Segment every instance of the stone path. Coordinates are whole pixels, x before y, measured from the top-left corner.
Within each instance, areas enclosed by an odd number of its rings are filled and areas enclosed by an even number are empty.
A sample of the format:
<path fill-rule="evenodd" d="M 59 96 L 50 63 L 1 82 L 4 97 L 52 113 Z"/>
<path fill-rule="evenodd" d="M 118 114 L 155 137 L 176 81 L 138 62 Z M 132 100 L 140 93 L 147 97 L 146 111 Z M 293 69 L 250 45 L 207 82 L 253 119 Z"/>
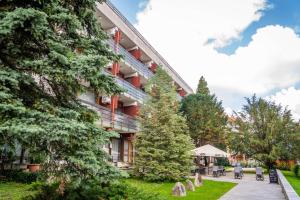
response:
<path fill-rule="evenodd" d="M 209 176 L 205 176 L 202 178 L 217 181 L 219 181 L 234 182 L 239 184 L 236 186 L 220 198 L 220 200 L 284 200 L 285 198 L 283 193 L 279 184 L 271 184 L 269 183 L 269 179 L 267 175 L 265 175 L 265 181 L 256 181 L 255 178 L 255 174 L 244 174 L 244 176 L 242 180 L 232 178 L 234 177 L 232 172 L 228 172 L 226 176 L 222 176 L 218 178 L 216 178 Z"/>

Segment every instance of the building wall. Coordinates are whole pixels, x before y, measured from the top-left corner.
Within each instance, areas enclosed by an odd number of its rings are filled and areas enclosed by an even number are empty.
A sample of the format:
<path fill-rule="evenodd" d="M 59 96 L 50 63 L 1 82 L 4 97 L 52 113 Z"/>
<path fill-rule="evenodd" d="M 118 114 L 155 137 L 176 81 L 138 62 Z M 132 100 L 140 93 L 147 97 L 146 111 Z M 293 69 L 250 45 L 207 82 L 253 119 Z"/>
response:
<path fill-rule="evenodd" d="M 106 146 L 106 150 L 111 155 L 113 163 L 127 163 L 131 164 L 134 160 L 134 151 L 133 140 L 136 134 L 139 130 L 136 118 L 146 95 L 143 90 L 144 86 L 150 78 L 141 73 L 141 71 L 151 75 L 155 73 L 158 65 L 161 65 L 173 79 L 178 88 L 178 95 L 179 99 L 192 92 L 190 88 L 172 68 L 134 28 L 110 2 L 97 5 L 97 11 L 98 19 L 104 29 L 111 38 L 108 43 L 113 51 L 117 54 L 122 50 L 125 55 L 124 61 L 117 63 L 113 63 L 107 68 L 105 73 L 109 74 L 115 78 L 120 86 L 124 87 L 127 91 L 117 96 L 108 97 L 104 95 L 97 96 L 91 92 L 80 95 L 79 99 L 82 99 L 83 103 L 93 109 L 99 112 L 101 119 L 96 123 L 108 130 L 113 130 L 120 133 L 120 138 L 111 138 L 111 144 Z M 128 48 L 130 46 L 135 48 Z"/>

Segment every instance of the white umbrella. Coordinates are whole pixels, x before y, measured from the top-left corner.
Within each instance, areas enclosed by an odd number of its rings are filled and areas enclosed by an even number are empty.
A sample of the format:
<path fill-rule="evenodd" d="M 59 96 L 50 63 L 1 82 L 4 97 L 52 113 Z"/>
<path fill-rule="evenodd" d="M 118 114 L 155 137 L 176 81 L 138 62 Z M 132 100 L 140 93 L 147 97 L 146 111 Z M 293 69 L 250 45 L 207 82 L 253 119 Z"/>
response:
<path fill-rule="evenodd" d="M 211 145 L 208 144 L 197 148 L 193 150 L 192 150 L 195 156 L 200 156 L 217 157 L 227 157 L 230 155 L 224 151 L 221 150 Z"/>

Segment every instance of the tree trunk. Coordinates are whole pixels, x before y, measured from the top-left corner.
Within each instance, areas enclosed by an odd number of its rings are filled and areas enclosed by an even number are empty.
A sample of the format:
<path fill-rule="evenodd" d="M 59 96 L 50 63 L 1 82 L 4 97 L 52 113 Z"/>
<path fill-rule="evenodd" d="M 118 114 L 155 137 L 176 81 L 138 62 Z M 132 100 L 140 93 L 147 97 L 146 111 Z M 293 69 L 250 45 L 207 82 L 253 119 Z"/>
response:
<path fill-rule="evenodd" d="M 20 160 L 20 165 L 22 165 L 24 161 L 25 148 L 22 147 L 21 149 Z"/>

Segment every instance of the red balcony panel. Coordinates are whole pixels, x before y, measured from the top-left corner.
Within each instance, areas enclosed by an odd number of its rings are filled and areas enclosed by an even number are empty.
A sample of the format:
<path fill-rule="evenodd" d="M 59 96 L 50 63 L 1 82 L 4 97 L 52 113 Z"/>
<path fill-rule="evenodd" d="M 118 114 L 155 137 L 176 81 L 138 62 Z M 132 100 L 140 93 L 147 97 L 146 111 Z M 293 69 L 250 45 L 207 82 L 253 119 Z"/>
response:
<path fill-rule="evenodd" d="M 139 107 L 135 105 L 130 106 L 124 107 L 124 113 L 133 117 L 137 116 L 139 111 Z"/>
<path fill-rule="evenodd" d="M 178 91 L 179 95 L 182 97 L 184 97 L 187 93 L 182 89 Z"/>
<path fill-rule="evenodd" d="M 132 77 L 131 78 L 131 84 L 137 88 L 140 88 L 141 87 L 141 83 L 140 78 L 139 76 L 134 76 Z"/>
<path fill-rule="evenodd" d="M 153 73 L 155 73 L 157 69 L 157 64 L 156 63 L 152 63 L 150 69 Z"/>
<path fill-rule="evenodd" d="M 138 47 L 137 49 L 132 49 L 134 50 L 128 51 L 138 60 L 140 60 L 141 56 L 141 51 Z"/>

